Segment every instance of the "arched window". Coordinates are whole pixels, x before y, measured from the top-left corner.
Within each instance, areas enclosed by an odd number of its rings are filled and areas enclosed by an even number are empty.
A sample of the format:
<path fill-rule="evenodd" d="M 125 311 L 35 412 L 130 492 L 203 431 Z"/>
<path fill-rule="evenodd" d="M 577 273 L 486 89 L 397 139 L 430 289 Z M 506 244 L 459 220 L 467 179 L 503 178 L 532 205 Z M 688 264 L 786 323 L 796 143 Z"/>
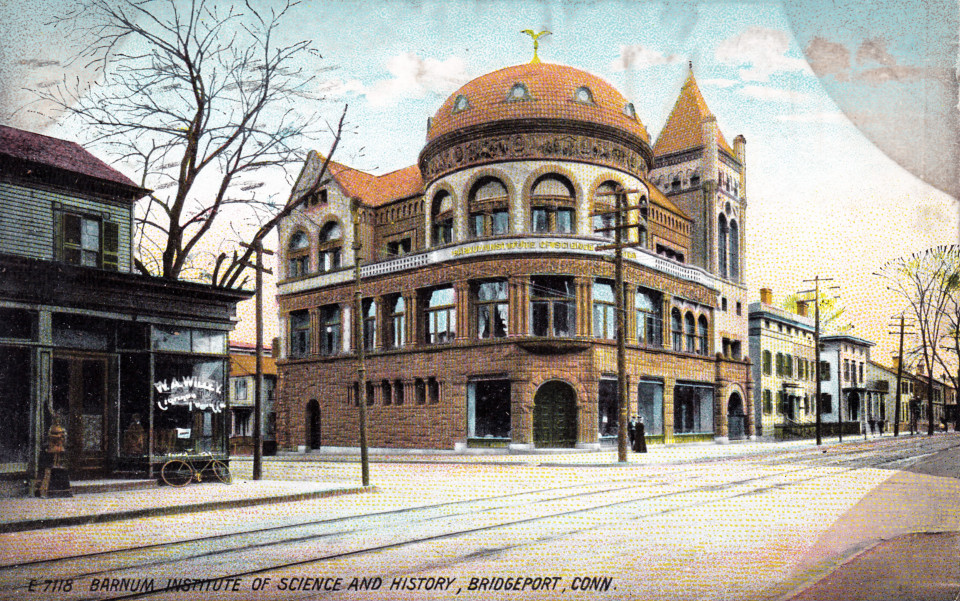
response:
<path fill-rule="evenodd" d="M 608 181 L 601 184 L 598 188 L 594 199 L 593 208 L 593 228 L 596 235 L 611 239 L 615 238 L 616 234 L 615 227 L 616 223 L 616 219 L 614 211 L 616 207 L 616 191 L 622 188 L 617 183 Z"/>
<path fill-rule="evenodd" d="M 728 278 L 727 261 L 727 256 L 728 238 L 729 232 L 726 217 L 721 213 L 718 219 L 718 239 L 717 252 L 719 272 L 720 277 L 724 278 Z"/>
<path fill-rule="evenodd" d="M 739 263 L 739 234 L 737 222 L 732 219 L 729 224 L 729 256 L 728 258 L 730 270 L 730 278 L 735 281 L 739 279 L 740 268 Z"/>
<path fill-rule="evenodd" d="M 762 356 L 762 364 L 763 374 L 767 375 L 771 375 L 772 365 L 772 356 L 769 350 L 764 350 Z"/>
<path fill-rule="evenodd" d="M 392 348 L 400 348 L 404 346 L 405 342 L 405 300 L 401 295 L 397 295 L 392 299 L 388 300 L 387 307 L 391 312 L 387 321 L 388 332 L 384 343 Z"/>
<path fill-rule="evenodd" d="M 592 92 L 589 88 L 585 86 L 581 86 L 576 90 L 574 94 L 574 98 L 577 102 L 585 104 L 595 104 Z"/>
<path fill-rule="evenodd" d="M 376 344 L 377 318 L 377 303 L 372 299 L 365 299 L 362 304 L 363 308 L 363 344 L 365 350 L 371 350 L 375 348 Z"/>
<path fill-rule="evenodd" d="M 705 316 L 701 315 L 698 320 L 698 353 L 705 356 L 709 354 L 709 349 L 708 322 Z"/>
<path fill-rule="evenodd" d="M 700 184 L 700 175 L 699 171 L 694 171 L 690 178 L 690 187 L 698 187 Z"/>
<path fill-rule="evenodd" d="M 535 233 L 554 233 L 569 234 L 574 232 L 575 195 L 573 186 L 567 179 L 555 174 L 541 176 L 534 184 L 531 191 L 531 231 Z"/>
<path fill-rule="evenodd" d="M 341 265 L 342 234 L 340 226 L 337 222 L 331 221 L 322 228 L 319 237 L 319 267 L 322 272 L 326 272 L 338 270 Z"/>
<path fill-rule="evenodd" d="M 525 84 L 517 82 L 511 87 L 506 98 L 507 101 L 518 101 L 529 100 L 531 97 L 528 89 Z"/>
<path fill-rule="evenodd" d="M 644 344 L 649 346 L 658 347 L 662 346 L 662 304 L 660 295 L 640 288 L 635 294 L 635 306 L 637 318 L 637 344 Z"/>
<path fill-rule="evenodd" d="M 680 311 L 674 307 L 671 312 L 671 323 L 672 345 L 673 350 L 678 351 L 683 351 L 683 345 L 682 318 Z"/>
<path fill-rule="evenodd" d="M 697 342 L 695 319 L 691 312 L 687 312 L 684 317 L 685 332 L 686 338 L 686 352 L 691 353 L 696 352 L 696 340 Z"/>
<path fill-rule="evenodd" d="M 509 198 L 507 188 L 499 179 L 489 177 L 479 179 L 471 190 L 469 198 L 470 224 L 470 232 L 473 237 L 482 237 L 509 233 Z"/>
<path fill-rule="evenodd" d="M 436 246 L 452 242 L 453 224 L 453 199 L 451 195 L 445 191 L 441 191 L 434 198 L 431 205 L 432 231 L 432 244 Z"/>
<path fill-rule="evenodd" d="M 452 109 L 453 114 L 469 109 L 471 106 L 467 98 L 462 95 L 458 95 L 455 100 Z"/>
<path fill-rule="evenodd" d="M 309 270 L 309 238 L 304 231 L 298 230 L 290 239 L 287 250 L 287 277 L 297 277 L 307 274 Z"/>

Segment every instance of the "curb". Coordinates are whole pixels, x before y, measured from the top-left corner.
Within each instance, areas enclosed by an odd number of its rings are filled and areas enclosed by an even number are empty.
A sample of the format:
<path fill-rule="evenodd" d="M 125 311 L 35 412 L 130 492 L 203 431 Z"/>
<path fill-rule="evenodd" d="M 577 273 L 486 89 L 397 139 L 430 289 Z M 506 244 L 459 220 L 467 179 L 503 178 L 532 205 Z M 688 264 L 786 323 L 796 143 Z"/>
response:
<path fill-rule="evenodd" d="M 222 501 L 204 502 L 145 508 L 95 514 L 67 516 L 52 518 L 41 518 L 16 522 L 0 523 L 0 534 L 69 526 L 96 524 L 114 521 L 171 515 L 204 511 L 210 511 L 286 502 L 291 502 L 367 492 L 379 492 L 376 486 L 359 487 L 348 488 L 261 497 Z"/>

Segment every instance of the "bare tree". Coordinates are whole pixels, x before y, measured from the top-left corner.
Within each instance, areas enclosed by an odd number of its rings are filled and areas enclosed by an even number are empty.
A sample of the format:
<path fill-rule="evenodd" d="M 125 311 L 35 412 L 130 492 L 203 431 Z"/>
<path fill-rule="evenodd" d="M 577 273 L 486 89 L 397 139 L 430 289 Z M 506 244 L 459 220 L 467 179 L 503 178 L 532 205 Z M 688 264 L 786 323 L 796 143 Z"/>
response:
<path fill-rule="evenodd" d="M 133 164 L 140 172 L 140 185 L 154 190 L 137 210 L 139 259 L 135 262 L 140 271 L 174 279 L 188 275 L 202 263 L 206 273 L 212 260 L 198 261 L 226 250 L 212 241 L 226 238 L 235 242 L 243 236 L 239 230 L 255 231 L 253 240 L 262 240 L 282 218 L 305 200 L 305 193 L 282 204 L 262 192 L 288 180 L 286 167 L 303 162 L 302 149 L 321 136 L 333 136 L 327 157 L 332 155 L 343 131 L 346 108 L 335 126 L 299 108 L 318 105 L 314 65 L 320 57 L 309 41 L 282 42 L 281 27 L 298 3 L 294 0 L 263 5 L 172 0 L 89 0 L 57 22 L 67 33 L 88 41 L 77 59 L 90 62 L 102 73 L 100 83 L 89 90 L 72 89 L 68 83 L 37 94 L 81 122 L 91 137 L 90 143 L 107 145 L 114 156 Z M 234 287 L 243 283 L 239 277 L 253 250 L 234 255 L 224 270 L 225 253 L 210 276 L 213 285 Z"/>
<path fill-rule="evenodd" d="M 917 346 L 912 350 L 928 380 L 926 387 L 928 422 L 928 434 L 932 434 L 934 429 L 933 389 L 936 368 L 940 367 L 950 375 L 945 362 L 941 345 L 949 331 L 947 312 L 960 280 L 958 273 L 960 247 L 952 245 L 932 248 L 890 261 L 877 273 L 887 281 L 889 289 L 896 293 L 907 303 L 908 313 L 912 316 L 916 329 Z"/>
<path fill-rule="evenodd" d="M 848 333 L 855 326 L 844 318 L 846 309 L 842 304 L 838 296 L 829 294 L 827 290 L 821 290 L 819 301 L 820 319 L 821 327 L 824 331 L 824 335 Z M 805 300 L 809 304 L 813 299 L 807 299 L 804 293 L 794 293 L 786 296 L 781 303 L 782 308 L 792 313 L 797 313 L 797 302 Z"/>

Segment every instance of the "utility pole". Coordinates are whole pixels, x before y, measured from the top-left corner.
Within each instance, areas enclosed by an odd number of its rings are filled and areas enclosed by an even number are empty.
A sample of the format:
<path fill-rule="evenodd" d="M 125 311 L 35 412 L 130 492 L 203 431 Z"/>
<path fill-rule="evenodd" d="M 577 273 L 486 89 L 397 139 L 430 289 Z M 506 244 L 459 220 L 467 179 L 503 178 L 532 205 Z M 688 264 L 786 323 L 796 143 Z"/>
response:
<path fill-rule="evenodd" d="M 899 437 L 899 426 L 901 418 L 901 403 L 902 385 L 903 363 L 903 349 L 905 330 L 905 318 L 902 312 L 899 317 L 899 340 L 897 376 L 897 381 L 896 385 L 897 389 L 895 400 L 894 417 L 894 437 Z"/>
<path fill-rule="evenodd" d="M 803 282 L 813 282 L 816 287 L 812 290 L 803 290 L 799 294 L 814 293 L 815 317 L 815 334 L 814 338 L 815 354 L 815 423 L 816 445 L 822 445 L 822 392 L 821 358 L 820 353 L 821 349 L 820 340 L 821 327 L 820 326 L 820 289 L 819 285 L 821 281 L 833 281 L 833 278 L 821 278 L 818 274 L 814 279 L 803 280 Z"/>
<path fill-rule="evenodd" d="M 256 336 L 254 401 L 253 456 L 252 479 L 258 480 L 262 479 L 262 452 L 263 448 L 262 417 L 262 392 L 263 370 L 262 364 L 263 332 L 263 273 L 273 274 L 271 270 L 263 267 L 262 254 L 274 255 L 273 251 L 263 249 L 261 239 L 256 239 L 252 245 L 241 243 L 241 247 L 254 248 L 256 257 L 255 265 L 246 265 L 255 269 L 256 277 L 256 303 L 255 322 Z"/>
<path fill-rule="evenodd" d="M 611 195 L 615 197 L 615 210 L 593 213 L 596 217 L 613 213 L 615 219 L 615 226 L 598 228 L 596 232 L 615 231 L 614 244 L 598 245 L 596 251 L 614 249 L 615 279 L 614 292 L 616 324 L 618 384 L 617 388 L 618 400 L 618 462 L 627 462 L 628 438 L 627 431 L 629 416 L 627 397 L 625 345 L 625 323 L 626 319 L 625 308 L 623 268 L 623 248 L 628 247 L 635 247 L 643 245 L 640 241 L 633 243 L 624 240 L 623 233 L 624 229 L 641 227 L 640 223 L 634 224 L 624 223 L 625 212 L 638 209 L 646 205 L 624 206 L 627 194 L 639 191 L 619 188 L 611 192 L 600 192 L 598 196 Z"/>
<path fill-rule="evenodd" d="M 360 229 L 360 199 L 353 199 L 352 206 L 354 263 L 355 267 L 355 287 L 354 320 L 356 336 L 358 384 L 357 399 L 359 410 L 359 430 L 362 478 L 362 484 L 365 488 L 370 485 L 367 439 L 366 389 L 365 346 L 363 327 L 360 252 L 362 248 Z"/>

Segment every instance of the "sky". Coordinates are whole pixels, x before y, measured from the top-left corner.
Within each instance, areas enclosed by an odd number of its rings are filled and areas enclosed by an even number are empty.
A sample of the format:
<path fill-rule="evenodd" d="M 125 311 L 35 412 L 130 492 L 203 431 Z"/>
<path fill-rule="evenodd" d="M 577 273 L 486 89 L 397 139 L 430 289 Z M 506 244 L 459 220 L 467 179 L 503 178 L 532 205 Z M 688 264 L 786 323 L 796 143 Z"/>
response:
<path fill-rule="evenodd" d="M 758 300 L 760 287 L 772 287 L 776 300 L 809 286 L 802 281 L 816 276 L 833 277 L 855 334 L 879 343 L 873 357 L 888 364 L 895 344 L 886 324 L 903 307 L 872 274 L 891 259 L 935 245 L 957 243 L 958 217 L 955 182 L 956 94 L 956 6 L 932 0 L 920 11 L 905 10 L 914 2 L 851 2 L 848 10 L 831 0 L 795 2 L 633 2 L 612 0 L 484 2 L 466 0 L 366 2 L 310 0 L 295 8 L 282 35 L 289 41 L 309 37 L 322 57 L 308 66 L 318 79 L 311 107 L 334 122 L 346 104 L 349 126 L 334 158 L 355 168 L 383 174 L 415 163 L 425 141 L 426 121 L 459 86 L 480 75 L 531 60 L 532 43 L 520 30 L 551 31 L 540 39 L 540 60 L 581 68 L 610 82 L 630 100 L 655 141 L 692 63 L 700 88 L 728 141 L 740 133 L 747 139 L 747 208 L 745 273 L 751 300 Z M 0 106 L 3 123 L 82 142 L 83 130 L 36 104 L 24 109 L 31 91 L 68 77 L 94 87 L 97 80 L 79 66 L 66 64 L 71 47 L 49 43 L 52 20 L 75 2 L 28 0 L 0 7 L 0 33 L 8 42 L 0 50 Z M 252 340 L 251 307 L 243 306 L 235 339 Z M 266 182 L 281 198 L 289 193 L 289 184 L 281 180 Z M 330 140 L 317 139 L 312 146 L 325 154 Z M 267 340 L 276 332 L 275 314 L 267 323 Z"/>

